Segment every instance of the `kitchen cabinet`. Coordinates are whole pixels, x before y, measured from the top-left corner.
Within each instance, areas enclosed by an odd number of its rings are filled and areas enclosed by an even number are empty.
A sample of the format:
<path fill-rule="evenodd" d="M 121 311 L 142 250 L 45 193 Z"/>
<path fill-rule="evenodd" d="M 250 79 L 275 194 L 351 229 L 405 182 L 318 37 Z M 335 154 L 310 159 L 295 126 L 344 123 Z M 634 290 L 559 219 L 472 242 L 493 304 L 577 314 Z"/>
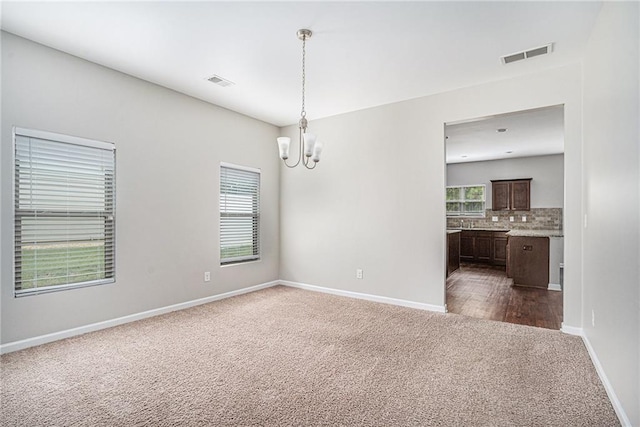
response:
<path fill-rule="evenodd" d="M 461 232 L 447 232 L 447 277 L 453 272 L 460 268 L 460 242 Z"/>
<path fill-rule="evenodd" d="M 492 211 L 505 211 L 530 210 L 530 189 L 531 177 L 525 179 L 503 180 L 492 180 Z"/>
<path fill-rule="evenodd" d="M 490 263 L 491 259 L 492 237 L 492 232 L 488 231 L 477 231 L 474 241 L 474 253 L 476 262 Z"/>
<path fill-rule="evenodd" d="M 460 260 L 468 262 L 483 263 L 493 264 L 494 246 L 494 236 L 495 232 L 483 230 L 462 230 L 460 240 Z M 501 266 L 505 264 L 497 264 Z M 499 233 L 502 235 L 505 233 Z"/>
<path fill-rule="evenodd" d="M 508 239 L 508 250 L 507 273 L 508 277 L 512 277 L 515 285 L 535 287 L 547 289 L 549 282 L 549 237 L 536 237 L 510 236 Z"/>
<path fill-rule="evenodd" d="M 461 231 L 460 244 L 460 260 L 462 261 L 473 262 L 475 257 L 474 256 L 474 232 L 465 230 Z"/>
<path fill-rule="evenodd" d="M 505 266 L 507 259 L 507 246 L 508 238 L 506 234 L 508 232 L 493 232 L 492 243 L 492 264 L 495 265 Z"/>

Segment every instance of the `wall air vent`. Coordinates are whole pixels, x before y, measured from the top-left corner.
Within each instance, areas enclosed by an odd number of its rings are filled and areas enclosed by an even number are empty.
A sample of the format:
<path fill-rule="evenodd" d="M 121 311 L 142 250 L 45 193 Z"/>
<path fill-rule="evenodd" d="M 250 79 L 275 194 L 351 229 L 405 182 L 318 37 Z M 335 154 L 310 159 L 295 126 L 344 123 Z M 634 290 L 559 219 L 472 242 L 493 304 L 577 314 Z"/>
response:
<path fill-rule="evenodd" d="M 223 87 L 234 85 L 234 83 L 217 75 L 213 75 L 207 79 L 208 81 Z"/>
<path fill-rule="evenodd" d="M 534 48 L 508 55 L 502 56 L 501 60 L 503 64 L 507 64 L 518 61 L 534 57 L 551 53 L 553 50 L 553 43 L 551 43 L 546 45 L 539 47 Z"/>

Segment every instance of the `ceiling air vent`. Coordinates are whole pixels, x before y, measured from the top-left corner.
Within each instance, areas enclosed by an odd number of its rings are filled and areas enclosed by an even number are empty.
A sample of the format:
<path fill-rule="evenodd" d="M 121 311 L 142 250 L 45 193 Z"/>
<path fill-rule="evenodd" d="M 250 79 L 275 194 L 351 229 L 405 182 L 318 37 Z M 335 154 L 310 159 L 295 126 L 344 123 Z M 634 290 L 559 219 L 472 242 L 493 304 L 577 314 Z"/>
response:
<path fill-rule="evenodd" d="M 551 53 L 553 50 L 553 42 L 544 46 L 539 47 L 530 49 L 525 51 L 519 52 L 513 54 L 502 56 L 501 60 L 503 64 L 507 64 L 518 61 L 534 57 Z"/>
<path fill-rule="evenodd" d="M 207 79 L 208 81 L 223 87 L 234 85 L 234 83 L 217 75 L 213 75 Z"/>

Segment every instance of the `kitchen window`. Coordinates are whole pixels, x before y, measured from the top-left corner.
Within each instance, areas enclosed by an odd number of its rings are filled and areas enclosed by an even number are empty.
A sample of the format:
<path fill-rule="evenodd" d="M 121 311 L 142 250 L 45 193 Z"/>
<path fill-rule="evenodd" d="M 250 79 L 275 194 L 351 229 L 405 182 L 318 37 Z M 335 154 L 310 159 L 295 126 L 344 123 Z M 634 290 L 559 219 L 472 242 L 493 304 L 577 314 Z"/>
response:
<path fill-rule="evenodd" d="M 110 143 L 28 129 L 14 128 L 14 290 L 17 297 L 80 287 L 115 282 L 115 145 Z"/>
<path fill-rule="evenodd" d="M 485 217 L 485 201 L 486 187 L 482 183 L 481 185 L 449 186 L 446 189 L 446 211 L 448 217 Z"/>
<path fill-rule="evenodd" d="M 220 169 L 220 265 L 236 264 L 260 259 L 260 170 L 226 163 L 222 163 Z"/>

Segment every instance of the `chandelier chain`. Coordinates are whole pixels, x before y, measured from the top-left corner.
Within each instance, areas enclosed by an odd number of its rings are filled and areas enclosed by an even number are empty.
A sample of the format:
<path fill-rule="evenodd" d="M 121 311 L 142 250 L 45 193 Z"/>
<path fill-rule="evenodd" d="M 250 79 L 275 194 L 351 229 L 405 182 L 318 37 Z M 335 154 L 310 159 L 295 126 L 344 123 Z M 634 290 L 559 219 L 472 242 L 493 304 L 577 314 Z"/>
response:
<path fill-rule="evenodd" d="M 302 39 L 302 102 L 301 115 L 303 118 L 306 116 L 305 105 L 305 91 L 306 75 L 305 70 L 306 48 L 306 36 L 303 36 Z"/>
<path fill-rule="evenodd" d="M 322 142 L 315 143 L 316 138 L 314 134 L 307 132 L 308 122 L 306 118 L 305 100 L 306 82 L 306 40 L 312 36 L 312 31 L 307 29 L 299 29 L 296 36 L 302 41 L 302 69 L 301 84 L 302 88 L 301 117 L 298 124 L 299 140 L 298 160 L 294 164 L 290 164 L 286 161 L 289 157 L 289 147 L 292 139 L 288 137 L 279 137 L 277 140 L 280 152 L 280 157 L 283 161 L 286 167 L 293 168 L 301 164 L 307 169 L 314 169 L 319 161 L 322 148 Z"/>

